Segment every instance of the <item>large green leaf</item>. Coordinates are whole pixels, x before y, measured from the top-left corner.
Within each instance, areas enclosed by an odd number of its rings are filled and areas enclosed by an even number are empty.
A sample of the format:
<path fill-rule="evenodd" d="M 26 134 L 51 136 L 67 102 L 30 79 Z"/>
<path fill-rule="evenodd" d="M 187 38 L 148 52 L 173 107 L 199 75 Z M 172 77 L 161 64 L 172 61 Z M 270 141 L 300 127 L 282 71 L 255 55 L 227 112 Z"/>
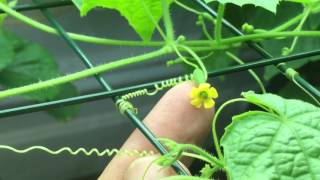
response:
<path fill-rule="evenodd" d="M 14 50 L 12 44 L 12 42 L 7 37 L 2 29 L 3 23 L 5 19 L 8 16 L 5 14 L 0 14 L 0 53 L 0 71 L 11 63 L 13 59 L 14 54 Z M 0 3 L 5 3 L 6 5 L 8 1 L 9 3 L 7 4 L 11 7 L 13 7 L 17 4 L 17 0 L 10 1 L 4 0 L 0 0 Z"/>
<path fill-rule="evenodd" d="M 19 41 L 23 44 L 15 44 L 14 49 L 15 49 L 14 60 L 5 68 L 0 72 L 0 84 L 6 87 L 11 88 L 25 85 L 33 83 L 50 79 L 59 76 L 57 70 L 57 66 L 50 54 L 42 47 L 37 44 L 32 43 L 25 41 Z M 45 101 L 50 100 L 57 96 L 60 88 L 56 87 L 51 88 L 27 94 L 24 96 L 31 99 L 39 101 Z"/>
<path fill-rule="evenodd" d="M 80 106 L 78 105 L 72 105 L 68 106 L 62 106 L 57 108 L 49 109 L 47 110 L 50 115 L 51 115 L 57 119 L 65 121 L 68 121 L 75 117 L 79 114 Z M 71 84 L 67 84 L 60 86 L 60 93 L 54 98 L 57 99 L 63 99 L 76 96 L 79 94 L 77 89 L 76 88 L 76 87 Z"/>
<path fill-rule="evenodd" d="M 226 169 L 232 179 L 240 180 L 257 179 L 267 180 L 272 179 L 320 179 L 320 109 L 310 104 L 297 100 L 288 100 L 272 94 L 259 95 L 252 92 L 243 93 L 243 95 L 248 101 L 261 107 L 267 111 L 250 111 L 234 117 L 231 125 L 226 128 L 226 131 L 221 140 L 221 143 L 224 149 Z"/>
<path fill-rule="evenodd" d="M 12 33 L 5 31 L 0 31 L 0 40 L 1 50 L 12 49 L 12 53 L 11 51 L 6 52 L 7 56 L 10 54 L 11 59 L 9 63 L 0 71 L 0 85 L 6 88 L 12 88 L 22 86 L 29 84 L 54 78 L 59 76 L 58 67 L 54 59 L 51 55 L 46 49 L 41 46 L 37 44 L 21 38 Z M 37 91 L 23 95 L 27 98 L 39 102 L 43 102 L 63 98 L 75 96 L 78 94 L 75 88 L 72 84 L 68 84 L 64 86 L 57 86 L 42 90 Z M 69 111 L 63 110 L 65 112 L 60 112 L 56 110 L 50 112 L 56 117 L 58 117 L 63 120 L 69 119 L 75 115 L 75 110 L 69 109 Z M 6 44 L 1 44 L 1 39 L 5 40 Z M 63 117 L 60 113 L 65 114 Z M 4 55 L 0 54 L 0 58 Z"/>
<path fill-rule="evenodd" d="M 6 32 L 4 32 L 0 29 L 0 62 L 0 73 L 2 69 L 6 67 L 12 62 L 14 55 L 14 50 L 11 44 L 11 41 L 3 34 Z M 0 17 L 1 19 L 1 15 Z"/>
<path fill-rule="evenodd" d="M 140 36 L 144 40 L 150 40 L 154 31 L 155 26 L 151 19 L 149 15 L 153 17 L 156 22 L 158 22 L 162 16 L 162 9 L 161 0 L 73 0 L 73 3 L 80 9 L 82 17 L 88 13 L 88 12 L 94 8 L 99 7 L 117 10 L 127 19 L 129 23 Z M 171 3 L 172 0 L 167 0 L 168 3 Z"/>
<path fill-rule="evenodd" d="M 216 0 L 219 1 L 219 2 L 224 4 L 227 3 L 231 3 L 240 6 L 251 4 L 252 5 L 261 7 L 274 13 L 276 13 L 277 9 L 277 5 L 278 5 L 280 0 Z M 215 0 L 205 0 L 206 4 L 207 3 L 214 1 Z"/>

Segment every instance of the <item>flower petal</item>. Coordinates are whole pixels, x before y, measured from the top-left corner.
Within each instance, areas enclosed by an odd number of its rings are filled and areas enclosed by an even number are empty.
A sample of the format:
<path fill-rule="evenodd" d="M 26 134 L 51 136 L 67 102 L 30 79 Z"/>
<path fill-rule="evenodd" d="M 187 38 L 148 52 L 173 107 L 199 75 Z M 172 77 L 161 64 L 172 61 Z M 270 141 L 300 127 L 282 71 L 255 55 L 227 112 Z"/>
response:
<path fill-rule="evenodd" d="M 198 98 L 194 99 L 191 101 L 191 103 L 192 105 L 197 108 L 201 108 L 202 103 L 200 99 Z"/>
<path fill-rule="evenodd" d="M 215 103 L 213 99 L 206 99 L 208 100 L 204 101 L 204 106 L 206 109 L 210 109 L 210 108 L 214 107 Z"/>
<path fill-rule="evenodd" d="M 218 94 L 217 90 L 213 87 L 212 86 L 209 90 L 208 94 L 210 98 L 218 98 Z"/>
<path fill-rule="evenodd" d="M 198 88 L 193 87 L 190 94 L 190 98 L 194 99 L 195 98 L 198 96 L 199 92 Z"/>
<path fill-rule="evenodd" d="M 200 92 L 201 91 L 207 91 L 210 87 L 211 85 L 208 83 L 203 83 L 201 84 L 200 84 L 198 88 Z"/>

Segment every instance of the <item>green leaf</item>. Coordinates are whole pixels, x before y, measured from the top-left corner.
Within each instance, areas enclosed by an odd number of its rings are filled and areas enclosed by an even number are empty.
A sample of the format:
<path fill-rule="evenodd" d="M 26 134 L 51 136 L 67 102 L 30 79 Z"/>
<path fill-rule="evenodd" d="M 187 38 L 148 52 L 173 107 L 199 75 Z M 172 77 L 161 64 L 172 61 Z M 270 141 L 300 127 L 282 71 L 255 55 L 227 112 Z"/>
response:
<path fill-rule="evenodd" d="M 12 33 L 5 31 L 0 31 L 0 46 L 1 44 L 1 39 L 5 39 L 6 44 L 2 45 L 0 51 L 8 48 L 13 50 L 9 51 L 4 54 L 10 54 L 12 59 L 10 61 L 0 72 L 0 85 L 6 88 L 12 88 L 34 83 L 54 78 L 59 76 L 58 67 L 56 63 L 51 55 L 46 49 L 41 46 L 37 44 L 21 38 Z M 70 97 L 74 96 L 78 94 L 75 88 L 72 84 L 69 84 L 61 86 L 57 86 L 42 90 L 37 91 L 23 95 L 26 98 L 35 101 L 40 102 L 44 102 L 62 98 L 66 97 Z M 64 120 L 69 119 L 74 116 L 77 108 L 74 107 L 70 108 L 51 111 L 51 114 L 55 116 Z M 0 54 L 0 58 L 4 55 Z"/>
<path fill-rule="evenodd" d="M 64 121 L 68 121 L 75 117 L 79 114 L 80 106 L 78 105 L 73 105 L 69 106 L 63 106 L 58 108 L 50 109 L 47 110 L 49 114 L 56 118 L 56 119 Z M 59 87 L 61 92 L 63 92 L 64 93 L 59 93 L 58 96 L 55 97 L 55 99 L 63 99 L 77 96 L 79 94 L 76 88 L 76 87 L 71 84 L 66 84 Z"/>
<path fill-rule="evenodd" d="M 231 3 L 236 5 L 241 6 L 249 4 L 256 6 L 258 6 L 270 11 L 274 13 L 276 13 L 277 9 L 277 5 L 278 5 L 280 0 L 216 0 L 219 1 L 219 2 L 224 4 L 227 3 Z M 208 2 L 210 2 L 209 0 Z"/>
<path fill-rule="evenodd" d="M 13 43 L 5 36 L 5 32 L 0 29 L 0 62 L 0 73 L 2 69 L 6 67 L 12 62 L 14 55 L 14 50 L 11 44 Z"/>
<path fill-rule="evenodd" d="M 84 0 L 72 0 L 72 1 L 76 6 L 79 10 L 81 10 L 83 2 L 82 1 Z"/>
<path fill-rule="evenodd" d="M 37 44 L 31 43 L 23 40 L 22 44 L 16 44 L 15 49 L 14 60 L 4 69 L 0 73 L 0 84 L 8 88 L 12 88 L 46 80 L 59 76 L 57 69 L 57 66 L 50 54 L 42 47 Z M 53 87 L 51 88 L 30 93 L 23 95 L 30 99 L 40 101 L 45 101 L 53 99 L 58 95 L 60 91 L 58 87 Z"/>
<path fill-rule="evenodd" d="M 198 85 L 206 82 L 206 80 L 204 72 L 200 69 L 198 69 L 198 68 L 194 70 L 193 74 L 193 78 L 196 83 L 197 85 L 198 83 Z"/>
<path fill-rule="evenodd" d="M 298 100 L 288 100 L 272 94 L 259 95 L 252 92 L 247 92 L 242 95 L 250 102 L 266 110 L 267 111 L 250 111 L 233 117 L 232 124 L 227 127 L 226 131 L 221 140 L 221 143 L 224 149 L 224 157 L 226 169 L 232 179 L 242 180 L 253 179 L 320 179 L 320 109 L 308 103 Z"/>
<path fill-rule="evenodd" d="M 144 40 L 150 40 L 155 29 L 155 25 L 150 18 L 149 14 L 154 18 L 157 23 L 162 16 L 162 9 L 161 0 L 73 0 L 73 3 L 80 9 L 82 17 L 94 8 L 99 7 L 116 10 L 120 12 L 122 16 L 123 16 L 127 19 L 129 23 L 133 28 L 140 36 Z M 168 4 L 172 2 L 172 0 L 167 0 Z"/>

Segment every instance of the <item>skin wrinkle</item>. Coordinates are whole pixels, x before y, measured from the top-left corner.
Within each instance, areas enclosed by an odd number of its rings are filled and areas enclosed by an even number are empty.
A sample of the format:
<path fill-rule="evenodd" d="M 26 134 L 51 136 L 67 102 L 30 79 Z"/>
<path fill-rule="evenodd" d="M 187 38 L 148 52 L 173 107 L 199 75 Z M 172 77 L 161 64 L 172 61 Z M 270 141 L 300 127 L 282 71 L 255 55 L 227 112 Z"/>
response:
<path fill-rule="evenodd" d="M 144 122 L 149 129 L 158 137 L 162 137 L 169 138 L 180 143 L 187 143 L 200 145 L 202 142 L 209 134 L 214 110 L 196 109 L 191 105 L 189 96 L 191 89 L 194 85 L 192 82 L 185 82 L 176 86 L 167 92 L 160 100 L 144 120 Z M 124 179 L 124 176 L 131 164 L 137 158 L 121 156 L 122 157 L 116 156 L 109 164 L 99 179 L 101 180 L 114 179 Z M 140 150 L 151 150 L 156 151 L 154 148 L 139 131 L 135 130 L 130 136 L 127 141 L 123 144 L 122 149 L 127 149 L 131 150 L 135 149 Z M 189 160 L 187 164 L 191 164 Z"/>

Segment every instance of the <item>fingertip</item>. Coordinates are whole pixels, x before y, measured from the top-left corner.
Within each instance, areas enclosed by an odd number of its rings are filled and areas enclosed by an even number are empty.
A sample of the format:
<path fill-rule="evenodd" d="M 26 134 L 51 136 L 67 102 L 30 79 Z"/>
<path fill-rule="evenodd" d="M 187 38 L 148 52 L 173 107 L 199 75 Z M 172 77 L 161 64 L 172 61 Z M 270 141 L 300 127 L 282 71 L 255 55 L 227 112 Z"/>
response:
<path fill-rule="evenodd" d="M 169 130 L 176 131 L 173 133 L 179 137 L 168 137 L 174 139 L 181 143 L 189 143 L 200 144 L 198 140 L 205 137 L 209 132 L 211 124 L 211 120 L 214 112 L 214 108 L 211 109 L 197 108 L 192 105 L 190 95 L 192 89 L 196 85 L 191 81 L 186 81 L 188 82 L 181 83 L 170 89 L 161 99 L 146 119 L 157 119 L 157 123 L 154 124 L 161 127 L 171 126 L 167 129 Z M 154 116 L 161 114 L 161 117 L 156 117 Z M 181 133 L 178 132 L 181 131 Z M 161 133 L 158 134 L 161 135 Z"/>

